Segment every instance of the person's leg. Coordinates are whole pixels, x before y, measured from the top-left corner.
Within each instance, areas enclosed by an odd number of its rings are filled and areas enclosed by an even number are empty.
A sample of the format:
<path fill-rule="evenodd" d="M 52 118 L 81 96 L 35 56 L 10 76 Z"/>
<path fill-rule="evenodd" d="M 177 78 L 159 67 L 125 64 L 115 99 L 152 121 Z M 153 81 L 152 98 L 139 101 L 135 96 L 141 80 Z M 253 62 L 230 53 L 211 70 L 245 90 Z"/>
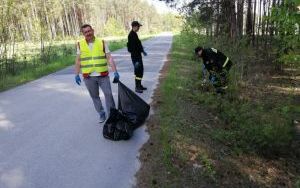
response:
<path fill-rule="evenodd" d="M 92 99 L 95 109 L 99 114 L 104 111 L 101 100 L 100 101 L 99 92 L 99 85 L 97 79 L 97 77 L 87 77 L 89 78 L 84 78 L 84 81 L 87 89 Z"/>
<path fill-rule="evenodd" d="M 139 63 L 140 67 L 139 65 L 138 77 L 143 78 L 144 70 L 142 58 Z M 147 90 L 146 86 L 145 88 L 140 82 L 140 86 L 142 90 Z M 142 80 L 141 81 L 142 83 Z"/>
<path fill-rule="evenodd" d="M 227 70 L 224 70 L 220 75 L 221 87 L 226 87 L 228 83 L 228 74 Z"/>
<path fill-rule="evenodd" d="M 135 87 L 136 89 L 139 85 L 139 79 L 137 79 L 138 70 L 139 64 L 139 62 L 135 59 L 132 58 L 132 61 L 134 69 L 135 83 Z"/>
<path fill-rule="evenodd" d="M 215 89 L 215 91 L 218 95 L 218 93 L 222 93 L 223 89 L 222 91 L 221 83 L 220 74 L 215 74 L 210 76 L 210 80 Z"/>
<path fill-rule="evenodd" d="M 139 93 L 142 93 L 143 91 L 141 84 L 141 82 L 143 75 L 143 65 L 141 59 L 142 58 L 132 58 L 132 62 L 134 67 L 135 79 L 135 91 Z"/>
<path fill-rule="evenodd" d="M 110 109 L 112 108 L 116 108 L 114 100 L 112 93 L 110 81 L 109 76 L 104 76 L 106 77 L 99 77 L 99 84 L 102 91 L 104 93 L 106 105 L 108 115 L 110 113 Z"/>
<path fill-rule="evenodd" d="M 137 88 L 141 90 L 145 90 L 148 88 L 143 87 L 143 85 L 141 84 L 144 72 L 144 70 L 142 58 L 139 58 L 136 63 L 136 65 L 139 65 L 137 66 L 136 67 L 136 76 Z"/>
<path fill-rule="evenodd" d="M 216 89 L 216 93 L 221 94 L 225 94 L 227 87 L 227 72 L 225 71 L 223 71 L 217 75 L 217 81 L 215 85 L 214 85 Z"/>

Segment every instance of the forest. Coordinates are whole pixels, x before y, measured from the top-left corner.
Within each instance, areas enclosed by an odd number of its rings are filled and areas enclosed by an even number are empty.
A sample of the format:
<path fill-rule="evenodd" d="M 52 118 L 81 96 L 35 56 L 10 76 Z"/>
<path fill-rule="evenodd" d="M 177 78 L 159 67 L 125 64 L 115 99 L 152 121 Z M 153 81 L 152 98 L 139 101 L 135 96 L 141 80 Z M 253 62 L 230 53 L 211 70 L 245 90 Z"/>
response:
<path fill-rule="evenodd" d="M 114 0 L 33 0 L 26 1 L 12 0 L 2 0 L 0 6 L 0 28 L 1 32 L 0 39 L 0 79 L 8 76 L 17 74 L 19 70 L 31 67 L 36 67 L 42 64 L 46 64 L 54 59 L 55 56 L 59 56 L 74 53 L 74 41 L 80 37 L 80 26 L 85 23 L 89 23 L 94 27 L 96 35 L 101 37 L 114 36 L 126 37 L 131 28 L 131 21 L 138 20 L 144 25 L 141 34 L 153 34 L 167 30 L 178 30 L 179 20 L 169 13 L 163 14 L 159 14 L 154 7 L 145 1 L 137 0 L 126 0 L 122 1 Z"/>

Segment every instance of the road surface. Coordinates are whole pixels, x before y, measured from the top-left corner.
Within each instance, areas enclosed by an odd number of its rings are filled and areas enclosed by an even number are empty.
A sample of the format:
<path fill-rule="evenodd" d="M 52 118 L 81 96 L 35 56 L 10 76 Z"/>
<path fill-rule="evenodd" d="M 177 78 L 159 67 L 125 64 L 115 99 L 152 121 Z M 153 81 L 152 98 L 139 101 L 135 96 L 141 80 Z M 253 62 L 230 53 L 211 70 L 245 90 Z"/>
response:
<path fill-rule="evenodd" d="M 146 131 L 146 124 L 134 131 L 134 135 L 130 140 L 116 142 L 104 139 L 102 135 L 103 124 L 98 123 L 98 116 L 82 81 L 82 86 L 77 86 L 74 81 L 73 67 L 69 67 L 63 70 L 7 91 L 0 93 L 0 188 L 7 188 L 126 188 L 135 186 L 135 174 L 140 166 L 139 157 L 139 150 L 149 137 Z M 152 94 L 158 82 L 159 72 L 165 61 L 172 42 L 172 35 L 164 34 L 143 42 L 145 48 L 148 54 L 144 59 L 144 76 L 143 83 L 149 90 L 139 95 L 150 104 Z M 134 90 L 133 68 L 128 51 L 124 48 L 113 53 L 122 82 L 130 88 Z M 117 84 L 112 84 L 113 94 L 117 105 Z M 101 93 L 102 102 L 105 98 Z"/>

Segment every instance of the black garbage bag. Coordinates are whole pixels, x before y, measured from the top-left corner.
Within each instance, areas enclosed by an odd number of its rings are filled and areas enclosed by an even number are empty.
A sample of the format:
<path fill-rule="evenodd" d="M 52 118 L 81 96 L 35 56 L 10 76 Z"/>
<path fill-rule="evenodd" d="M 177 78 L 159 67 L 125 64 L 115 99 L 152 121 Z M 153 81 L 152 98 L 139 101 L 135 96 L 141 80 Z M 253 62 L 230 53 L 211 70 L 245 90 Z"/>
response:
<path fill-rule="evenodd" d="M 103 130 L 103 136 L 108 139 L 116 141 L 119 140 L 128 140 L 133 134 L 134 129 L 142 125 L 148 116 L 149 115 L 150 105 L 149 105 L 132 91 L 119 81 L 118 84 L 118 109 L 110 109 L 110 115 L 104 125 Z"/>
<path fill-rule="evenodd" d="M 118 108 L 123 114 L 125 116 L 131 121 L 134 127 L 133 126 L 134 129 L 142 125 L 148 116 L 149 115 L 150 105 L 149 105 L 141 98 L 131 90 L 124 85 L 123 83 L 119 82 L 118 85 Z"/>
<path fill-rule="evenodd" d="M 108 139 L 116 141 L 121 140 L 127 140 L 132 136 L 133 132 L 133 126 L 132 124 L 119 110 L 115 109 L 112 108 L 110 111 L 110 115 L 108 119 L 104 125 L 103 130 L 103 136 Z"/>

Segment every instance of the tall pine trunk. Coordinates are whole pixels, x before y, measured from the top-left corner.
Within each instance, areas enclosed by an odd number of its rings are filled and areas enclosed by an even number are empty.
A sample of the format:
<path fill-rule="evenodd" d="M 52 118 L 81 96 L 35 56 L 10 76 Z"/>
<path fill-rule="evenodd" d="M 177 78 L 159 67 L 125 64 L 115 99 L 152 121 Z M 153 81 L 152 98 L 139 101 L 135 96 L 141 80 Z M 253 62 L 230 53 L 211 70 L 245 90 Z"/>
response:
<path fill-rule="evenodd" d="M 237 7 L 237 34 L 239 38 L 242 37 L 243 33 L 243 29 L 244 17 L 244 0 L 238 0 Z"/>

